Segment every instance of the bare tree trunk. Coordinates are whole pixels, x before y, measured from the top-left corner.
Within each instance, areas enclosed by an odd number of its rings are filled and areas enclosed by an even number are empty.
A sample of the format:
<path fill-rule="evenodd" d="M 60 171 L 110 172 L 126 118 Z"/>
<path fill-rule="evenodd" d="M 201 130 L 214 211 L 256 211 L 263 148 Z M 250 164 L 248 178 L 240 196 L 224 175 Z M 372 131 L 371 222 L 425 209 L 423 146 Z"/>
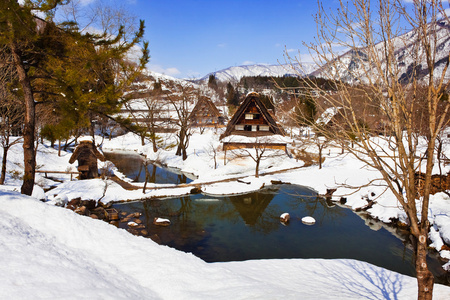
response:
<path fill-rule="evenodd" d="M 152 164 L 152 174 L 150 178 L 150 182 L 151 182 L 155 183 L 156 181 L 156 172 L 157 168 L 156 165 Z"/>
<path fill-rule="evenodd" d="M 426 239 L 428 228 L 421 231 L 421 235 L 417 238 L 413 235 L 413 243 L 415 250 L 415 262 L 416 274 L 418 286 L 418 299 L 431 300 L 432 298 L 434 279 L 434 275 L 429 271 L 426 259 L 427 253 L 427 246 Z"/>
<path fill-rule="evenodd" d="M 152 145 L 153 149 L 153 152 L 157 152 L 158 149 L 157 148 L 156 135 L 154 131 L 153 132 L 151 136 Z"/>
<path fill-rule="evenodd" d="M 180 139 L 177 149 L 176 154 L 177 156 L 181 156 L 182 155 L 182 151 L 184 146 L 184 138 L 185 136 L 183 128 L 179 129 L 181 130 L 179 138 Z"/>
<path fill-rule="evenodd" d="M 142 165 L 143 165 L 145 172 L 145 182 L 143 188 L 143 193 L 147 192 L 146 191 L 146 187 L 149 180 L 148 163 L 146 160 Z"/>
<path fill-rule="evenodd" d="M 2 166 L 1 171 L 0 181 L 0 185 L 3 185 L 5 181 L 6 173 L 6 171 L 7 155 L 9 148 L 10 147 L 4 147 L 3 150 Z"/>
<path fill-rule="evenodd" d="M 187 153 L 185 145 L 183 145 L 182 154 L 182 159 L 183 161 L 187 159 Z"/>
<path fill-rule="evenodd" d="M 24 94 L 25 108 L 25 113 L 23 137 L 24 139 L 23 143 L 24 155 L 24 172 L 23 183 L 21 189 L 21 194 L 31 195 L 33 190 L 35 177 L 35 168 L 36 164 L 35 159 L 34 143 L 35 139 L 35 103 L 30 82 L 26 72 L 18 50 L 16 45 L 13 41 L 10 46 L 18 76 Z"/>
<path fill-rule="evenodd" d="M 323 147 L 319 146 L 319 169 L 322 169 L 322 148 Z"/>
<path fill-rule="evenodd" d="M 259 157 L 256 161 L 255 173 L 255 177 L 258 178 L 259 176 L 259 169 L 260 161 Z"/>

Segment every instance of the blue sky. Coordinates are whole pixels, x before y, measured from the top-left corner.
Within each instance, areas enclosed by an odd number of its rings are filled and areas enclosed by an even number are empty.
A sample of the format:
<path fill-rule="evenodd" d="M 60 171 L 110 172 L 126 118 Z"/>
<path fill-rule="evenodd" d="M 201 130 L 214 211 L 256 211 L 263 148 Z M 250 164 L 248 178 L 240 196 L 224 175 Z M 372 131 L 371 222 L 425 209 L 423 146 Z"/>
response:
<path fill-rule="evenodd" d="M 285 50 L 297 52 L 302 46 L 302 41 L 311 41 L 316 32 L 313 16 L 318 8 L 315 0 L 227 0 L 128 0 L 128 9 L 140 19 L 144 19 L 146 23 L 146 38 L 149 42 L 151 60 L 148 66 L 152 70 L 180 78 L 202 77 L 211 72 L 234 66 L 257 63 L 274 64 L 284 60 L 283 55 Z M 335 1 L 326 1 L 331 3 Z"/>
<path fill-rule="evenodd" d="M 196 78 L 205 76 L 209 73 L 230 67 L 248 64 L 277 64 L 285 62 L 285 52 L 294 57 L 301 53 L 301 61 L 311 61 L 308 51 L 302 43 L 313 43 L 317 32 L 314 16 L 318 9 L 316 0 L 71 0 L 85 7 L 98 3 L 115 7 L 120 10 L 122 7 L 136 18 L 136 24 L 140 18 L 145 20 L 146 26 L 145 40 L 149 41 L 151 60 L 147 66 L 150 70 L 180 78 Z M 339 0 L 321 0 L 326 11 L 336 13 L 339 4 Z M 333 51 L 341 52 L 346 50 L 333 45 Z M 377 10 L 376 4 L 372 3 L 375 14 Z M 410 3 L 414 0 L 403 0 L 404 3 Z M 448 3 L 444 5 L 448 8 Z"/>

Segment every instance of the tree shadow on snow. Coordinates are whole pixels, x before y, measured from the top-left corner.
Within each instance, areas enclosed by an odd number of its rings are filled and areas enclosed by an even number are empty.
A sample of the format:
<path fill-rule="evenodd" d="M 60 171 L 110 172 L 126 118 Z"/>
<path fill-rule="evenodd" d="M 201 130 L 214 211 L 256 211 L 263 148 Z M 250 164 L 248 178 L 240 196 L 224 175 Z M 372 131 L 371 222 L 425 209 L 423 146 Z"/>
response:
<path fill-rule="evenodd" d="M 334 268 L 331 270 L 327 268 L 330 273 L 338 280 L 343 289 L 348 290 L 350 294 L 354 294 L 357 298 L 366 299 L 397 299 L 405 284 L 407 284 L 409 288 L 414 287 L 409 285 L 408 279 L 403 275 L 366 263 L 355 260 L 342 260 L 341 263 L 352 270 L 352 272 L 346 272 L 338 268 Z"/>

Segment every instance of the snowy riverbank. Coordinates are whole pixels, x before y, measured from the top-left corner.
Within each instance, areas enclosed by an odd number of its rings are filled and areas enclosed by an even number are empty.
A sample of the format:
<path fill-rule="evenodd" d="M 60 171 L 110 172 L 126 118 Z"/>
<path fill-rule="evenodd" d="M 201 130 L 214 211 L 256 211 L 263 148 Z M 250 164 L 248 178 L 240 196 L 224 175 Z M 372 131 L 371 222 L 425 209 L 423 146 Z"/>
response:
<path fill-rule="evenodd" d="M 0 270 L 0 298 L 31 299 L 52 298 L 77 299 L 81 298 L 100 299 L 308 299 L 416 299 L 416 279 L 362 262 L 353 260 L 297 259 L 247 261 L 243 262 L 207 263 L 191 254 L 181 252 L 165 246 L 161 246 L 148 239 L 137 237 L 104 222 L 77 215 L 69 210 L 49 205 L 17 193 L 2 191 L 0 199 Z M 450 287 L 435 284 L 434 299 L 449 299 Z"/>
<path fill-rule="evenodd" d="M 45 194 L 41 188 L 35 188 L 35 199 L 18 194 L 21 181 L 13 178 L 22 170 L 21 145 L 15 145 L 9 154 L 7 183 L 0 187 L 1 242 L 0 269 L 0 298 L 14 297 L 19 299 L 40 298 L 109 298 L 122 299 L 134 297 L 141 299 L 277 299 L 281 298 L 328 299 L 392 298 L 405 299 L 415 298 L 417 294 L 416 279 L 362 262 L 351 260 L 297 259 L 213 263 L 206 263 L 192 255 L 159 245 L 148 239 L 134 236 L 109 224 L 75 214 L 71 211 L 53 206 L 55 195 L 64 195 L 69 198 L 100 199 L 104 202 L 189 193 L 190 188 L 148 190 L 144 195 L 141 190 L 127 191 L 111 181 L 100 180 L 70 181 L 69 175 L 57 175 L 66 182 L 58 183 L 37 175 L 37 183 L 42 186 L 59 185 Z M 191 141 L 188 160 L 184 161 L 173 155 L 173 149 L 153 154 L 148 146 L 142 147 L 139 140 L 130 135 L 104 142 L 104 149 L 129 150 L 147 154 L 150 158 L 198 175 L 197 183 L 245 175 L 243 180 L 251 184 L 228 182 L 205 186 L 202 191 L 212 194 L 224 194 L 250 191 L 269 184 L 274 180 L 309 186 L 322 193 L 342 182 L 355 185 L 365 183 L 376 176 L 375 172 L 366 169 L 356 160 L 341 154 L 339 149 L 332 149 L 321 171 L 315 166 L 254 178 L 254 162 L 250 159 L 236 160 L 223 165 L 223 157 L 217 157 L 218 165 L 215 170 L 207 145 L 218 143 L 215 135 L 209 133 L 194 135 Z M 379 187 L 364 189 L 350 196 L 346 195 L 348 205 L 354 208 L 366 205 L 366 198 L 378 196 L 377 203 L 369 213 L 385 221 L 392 217 L 402 218 L 402 213 L 389 193 L 381 194 Z M 448 196 L 437 193 L 431 200 L 432 222 L 436 228 L 435 241 L 450 238 L 449 221 L 450 212 Z M 41 170 L 66 170 L 72 166 L 68 164 L 70 153 L 63 152 L 59 158 L 55 149 L 39 146 L 37 162 Z M 266 159 L 261 167 L 261 173 L 301 166 L 300 162 L 286 158 Z M 435 285 L 435 299 L 447 299 L 450 295 L 450 287 Z M 349 190 L 339 189 L 339 194 L 345 194 Z M 49 200 L 46 204 L 36 198 Z"/>

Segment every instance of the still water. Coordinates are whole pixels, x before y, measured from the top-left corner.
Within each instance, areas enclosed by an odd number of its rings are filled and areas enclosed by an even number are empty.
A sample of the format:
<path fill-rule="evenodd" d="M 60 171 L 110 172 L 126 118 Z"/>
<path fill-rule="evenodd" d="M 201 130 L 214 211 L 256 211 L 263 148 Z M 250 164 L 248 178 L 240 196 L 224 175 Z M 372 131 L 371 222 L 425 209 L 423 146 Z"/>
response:
<path fill-rule="evenodd" d="M 346 258 L 364 261 L 404 274 L 415 276 L 412 251 L 407 242 L 407 236 L 399 230 L 392 228 L 388 231 L 382 224 L 358 215 L 351 210 L 326 201 L 309 188 L 295 185 L 274 185 L 262 190 L 248 194 L 220 197 L 200 194 L 181 197 L 115 204 L 115 209 L 129 213 L 140 212 L 147 237 L 157 238 L 158 242 L 186 252 L 190 252 L 208 262 L 238 261 L 252 259 L 289 258 Z M 442 270 L 440 262 L 434 257 L 429 257 L 429 265 L 436 278 L 436 282 L 448 284 L 446 272 Z M 151 224 L 155 217 L 168 218 L 172 224 L 166 228 Z M 280 215 L 287 212 L 292 216 L 290 222 L 284 226 L 279 219 Z M 301 222 L 301 217 L 312 216 L 317 222 L 313 225 L 306 225 Z M 119 227 L 128 228 L 126 222 L 121 222 Z"/>
<path fill-rule="evenodd" d="M 104 155 L 107 160 L 112 161 L 121 172 L 129 178 L 136 182 L 145 182 L 146 176 L 144 161 L 145 161 L 144 157 L 137 154 L 126 152 L 105 152 Z M 184 183 L 188 183 L 192 181 L 186 174 L 179 172 L 175 169 L 160 168 L 153 164 L 149 164 L 147 167 L 147 174 L 148 178 L 147 182 L 154 183 L 173 183 L 177 184 Z"/>

